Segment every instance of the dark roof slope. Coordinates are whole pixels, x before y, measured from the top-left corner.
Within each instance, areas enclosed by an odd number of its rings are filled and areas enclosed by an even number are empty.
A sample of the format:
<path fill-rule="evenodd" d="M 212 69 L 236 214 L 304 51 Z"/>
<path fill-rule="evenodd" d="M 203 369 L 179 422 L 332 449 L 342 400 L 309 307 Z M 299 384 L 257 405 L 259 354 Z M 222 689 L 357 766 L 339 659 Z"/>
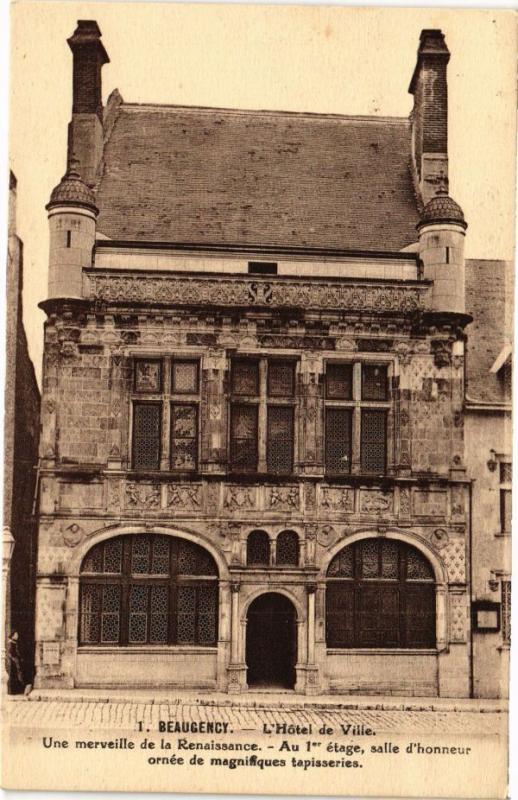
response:
<path fill-rule="evenodd" d="M 513 293 L 513 262 L 494 260 L 466 260 L 466 311 L 473 316 L 473 321 L 467 328 L 467 394 L 470 400 L 476 400 L 486 402 L 502 402 L 510 399 L 502 374 L 498 375 L 490 371 L 505 344 L 512 339 Z"/>
<path fill-rule="evenodd" d="M 98 231 L 113 239 L 229 244 L 332 247 L 372 250 L 399 250 L 416 240 L 417 209 L 410 171 L 410 129 L 408 120 L 257 111 L 241 111 L 168 106 L 142 106 L 122 103 L 105 146 L 103 172 L 98 189 L 97 200 L 100 211 Z"/>

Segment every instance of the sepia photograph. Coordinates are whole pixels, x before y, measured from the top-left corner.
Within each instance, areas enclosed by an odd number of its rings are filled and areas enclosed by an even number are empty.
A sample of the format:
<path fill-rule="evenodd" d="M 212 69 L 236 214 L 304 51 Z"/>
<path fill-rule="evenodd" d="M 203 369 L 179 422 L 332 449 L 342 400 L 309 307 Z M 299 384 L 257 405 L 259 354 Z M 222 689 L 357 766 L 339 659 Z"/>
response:
<path fill-rule="evenodd" d="M 426 798 L 507 798 L 511 606 L 512 420 L 516 134 L 516 17 L 514 11 L 330 6 L 19 1 L 10 6 L 9 153 L 5 328 L 2 755 L 1 785 L 7 790 L 168 792 Z"/>

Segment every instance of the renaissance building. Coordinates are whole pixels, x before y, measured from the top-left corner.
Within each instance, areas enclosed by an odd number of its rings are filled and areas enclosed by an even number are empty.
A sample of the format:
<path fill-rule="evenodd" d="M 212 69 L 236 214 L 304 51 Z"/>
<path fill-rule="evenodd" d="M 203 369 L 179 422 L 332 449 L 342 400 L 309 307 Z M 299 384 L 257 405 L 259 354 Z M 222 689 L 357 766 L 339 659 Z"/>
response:
<path fill-rule="evenodd" d="M 233 692 L 280 687 L 302 693 L 367 693 L 464 697 L 473 692 L 473 661 L 471 477 L 466 461 L 465 418 L 467 266 L 463 254 L 467 226 L 462 210 L 448 193 L 447 66 L 450 55 L 441 30 L 423 30 L 409 90 L 415 101 L 410 119 L 236 110 L 126 103 L 116 89 L 102 107 L 101 70 L 108 57 L 95 21 L 80 21 L 68 43 L 73 55 L 73 102 L 66 172 L 49 199 L 50 253 L 43 381 L 36 628 L 36 687 L 195 687 Z M 500 601 L 480 610 L 479 650 L 485 654 L 482 629 Z M 491 653 L 503 644 L 493 629 Z"/>

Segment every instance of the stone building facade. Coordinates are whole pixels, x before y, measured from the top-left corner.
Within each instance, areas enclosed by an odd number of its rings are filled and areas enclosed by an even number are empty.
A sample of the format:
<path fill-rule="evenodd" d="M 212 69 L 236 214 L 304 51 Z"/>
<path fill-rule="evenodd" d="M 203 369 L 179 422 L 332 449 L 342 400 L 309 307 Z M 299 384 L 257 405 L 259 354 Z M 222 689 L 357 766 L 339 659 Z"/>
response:
<path fill-rule="evenodd" d="M 81 21 L 69 42 L 73 55 L 74 91 L 67 172 L 49 200 L 50 254 L 44 354 L 37 607 L 37 687 L 187 686 L 236 692 L 279 685 L 298 692 L 383 693 L 466 697 L 472 690 L 470 479 L 467 473 L 464 418 L 466 331 L 464 239 L 467 227 L 461 208 L 447 195 L 447 47 L 440 30 L 423 30 L 410 89 L 415 101 L 410 120 L 130 104 L 115 90 L 102 108 L 101 69 L 108 59 L 96 22 Z"/>
<path fill-rule="evenodd" d="M 34 665 L 34 604 L 36 573 L 37 528 L 34 505 L 38 456 L 40 407 L 40 396 L 33 365 L 29 355 L 23 320 L 23 243 L 17 233 L 16 218 L 17 179 L 11 171 L 10 176 L 6 300 L 6 371 L 4 403 L 4 535 L 15 540 L 10 563 L 6 563 L 3 576 L 6 581 L 6 614 L 4 636 L 16 631 L 19 637 L 19 652 L 23 667 L 24 679 L 28 684 L 32 681 Z M 13 676 L 10 676 L 10 690 L 20 689 Z"/>

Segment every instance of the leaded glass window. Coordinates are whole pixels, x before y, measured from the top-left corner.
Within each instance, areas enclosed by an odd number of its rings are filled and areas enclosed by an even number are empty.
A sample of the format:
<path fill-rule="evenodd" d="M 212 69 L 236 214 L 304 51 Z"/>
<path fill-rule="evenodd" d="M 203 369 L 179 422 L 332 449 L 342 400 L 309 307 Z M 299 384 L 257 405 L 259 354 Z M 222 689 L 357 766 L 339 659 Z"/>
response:
<path fill-rule="evenodd" d="M 115 645 L 184 644 L 215 645 L 217 640 L 218 576 L 217 567 L 210 553 L 198 545 L 187 540 L 159 535 L 140 534 L 123 536 L 107 540 L 96 545 L 86 554 L 81 568 L 80 587 L 79 640 L 80 645 Z"/>
<path fill-rule="evenodd" d="M 433 570 L 426 558 L 415 548 L 405 543 L 390 539 L 376 538 L 362 540 L 344 548 L 335 555 L 328 568 L 326 594 L 326 635 L 328 647 L 343 648 L 389 648 L 435 648 L 435 587 Z"/>
<path fill-rule="evenodd" d="M 361 421 L 361 460 L 362 472 L 367 473 L 384 473 L 386 466 L 386 412 L 382 410 L 369 410 L 362 410 Z"/>
<path fill-rule="evenodd" d="M 326 424 L 325 428 L 326 434 L 325 449 L 326 471 L 333 474 L 348 474 L 351 470 L 351 450 L 352 428 L 352 410 L 347 408 L 342 408 L 328 407 L 326 410 Z"/>
<path fill-rule="evenodd" d="M 257 467 L 258 441 L 258 408 L 254 405 L 233 405 L 231 416 L 231 438 L 230 447 L 231 465 L 234 470 L 255 471 Z"/>
<path fill-rule="evenodd" d="M 198 431 L 198 407 L 193 404 L 187 404 L 171 403 L 171 465 L 173 470 L 195 470 L 197 465 Z"/>
<path fill-rule="evenodd" d="M 294 393 L 294 364 L 290 362 L 277 362 L 273 361 L 268 363 L 268 395 L 271 397 L 291 397 Z"/>
<path fill-rule="evenodd" d="M 257 361 L 251 360 L 234 360 L 232 363 L 232 393 L 236 395 L 242 395 L 252 397 L 259 395 L 259 365 Z"/>
<path fill-rule="evenodd" d="M 348 400 L 352 399 L 353 371 L 352 364 L 328 363 L 326 370 L 326 399 L 335 399 Z"/>
<path fill-rule="evenodd" d="M 387 367 L 374 364 L 362 364 L 362 400 L 387 400 Z"/>
<path fill-rule="evenodd" d="M 268 566 L 270 561 L 270 541 L 268 535 L 265 531 L 257 530 L 250 533 L 247 540 L 247 564 L 250 566 Z"/>
<path fill-rule="evenodd" d="M 331 475 L 350 474 L 384 474 L 387 467 L 388 416 L 390 411 L 388 365 L 358 362 L 351 363 L 327 362 L 325 376 L 325 471 Z"/>
<path fill-rule="evenodd" d="M 152 402 L 134 402 L 133 431 L 133 469 L 143 469 L 158 470 L 160 466 L 161 440 L 161 418 L 162 408 L 160 403 Z"/>
<path fill-rule="evenodd" d="M 199 365 L 197 361 L 185 361 L 173 361 L 171 370 L 172 380 L 172 394 L 195 394 L 198 392 L 199 370 Z"/>
<path fill-rule="evenodd" d="M 292 531 L 283 531 L 277 536 L 276 545 L 276 564 L 281 566 L 297 566 L 299 561 L 299 538 L 296 532 Z"/>
<path fill-rule="evenodd" d="M 294 430 L 293 407 L 276 405 L 268 407 L 267 432 L 267 464 L 268 472 L 275 474 L 291 474 L 293 467 L 293 436 Z"/>
<path fill-rule="evenodd" d="M 134 359 L 132 438 L 132 468 L 136 470 L 151 470 L 170 469 L 176 471 L 196 471 L 198 464 L 200 366 L 199 360 L 189 359 L 178 359 L 169 357 L 161 359 Z M 143 398 L 146 394 L 154 397 Z"/>
<path fill-rule="evenodd" d="M 296 365 L 294 361 L 271 359 L 233 359 L 231 368 L 230 451 L 231 470 L 246 472 L 268 472 L 274 474 L 289 474 L 293 472 L 294 460 L 295 400 L 295 377 Z"/>

